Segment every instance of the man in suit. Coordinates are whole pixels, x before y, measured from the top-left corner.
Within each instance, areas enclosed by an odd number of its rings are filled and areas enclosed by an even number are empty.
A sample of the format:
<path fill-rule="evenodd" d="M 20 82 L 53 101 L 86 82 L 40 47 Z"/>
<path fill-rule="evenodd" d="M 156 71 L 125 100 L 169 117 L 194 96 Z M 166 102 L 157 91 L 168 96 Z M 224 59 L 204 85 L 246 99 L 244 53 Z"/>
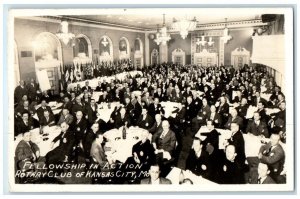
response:
<path fill-rule="evenodd" d="M 28 93 L 26 87 L 25 88 L 25 83 L 22 79 L 19 83 L 20 83 L 20 85 L 16 87 L 14 93 L 15 103 L 19 103 L 22 99 L 22 97 Z"/>
<path fill-rule="evenodd" d="M 229 114 L 229 106 L 227 102 L 225 97 L 223 96 L 221 97 L 220 98 L 220 104 L 217 111 L 220 115 L 222 120 L 222 126 L 226 120 L 227 121 Z"/>
<path fill-rule="evenodd" d="M 69 161 L 71 158 L 72 152 L 75 145 L 75 141 L 73 132 L 69 131 L 69 126 L 67 123 L 63 122 L 61 125 L 61 133 L 55 138 L 54 139 L 51 144 L 51 148 L 52 150 L 46 154 L 46 162 L 48 165 L 52 163 L 54 164 L 56 163 L 60 163 Z M 54 145 L 58 140 L 60 145 L 53 149 Z"/>
<path fill-rule="evenodd" d="M 236 158 L 237 154 L 235 150 L 235 146 L 233 145 L 228 145 L 225 150 L 225 159 L 222 167 L 223 173 L 220 177 L 221 177 L 220 183 L 225 184 L 241 184 L 240 178 L 241 179 L 242 177 L 242 173 L 240 168 L 239 167 L 237 161 L 236 163 Z"/>
<path fill-rule="evenodd" d="M 113 121 L 113 127 L 118 129 L 123 126 L 127 126 L 125 127 L 128 128 L 131 126 L 131 121 L 129 113 L 128 115 L 125 108 L 123 106 L 114 118 Z"/>
<path fill-rule="evenodd" d="M 148 109 L 144 108 L 142 109 L 142 113 L 137 122 L 137 126 L 139 126 L 141 128 L 146 129 L 150 129 L 152 126 L 154 122 L 153 123 L 153 118 L 149 115 L 147 110 Z"/>
<path fill-rule="evenodd" d="M 91 87 L 89 85 L 89 81 L 86 81 L 85 84 L 85 86 L 81 88 L 81 89 L 83 93 L 86 89 L 89 93 L 91 91 Z"/>
<path fill-rule="evenodd" d="M 154 98 L 154 103 L 151 103 L 148 108 L 148 112 L 151 117 L 154 118 L 156 114 L 163 114 L 164 112 L 164 111 L 160 103 L 159 102 L 159 98 Z"/>
<path fill-rule="evenodd" d="M 150 127 L 149 131 L 152 135 L 159 132 L 163 130 L 162 127 L 162 118 L 160 114 L 156 114 L 155 117 L 155 121 L 151 128 Z"/>
<path fill-rule="evenodd" d="M 242 98 L 240 106 L 239 106 L 236 108 L 238 112 L 238 114 L 241 118 L 246 119 L 247 111 L 249 106 L 248 106 L 247 102 L 247 98 Z"/>
<path fill-rule="evenodd" d="M 83 117 L 83 113 L 81 111 L 77 111 L 76 114 L 76 119 L 72 121 L 74 122 L 73 123 L 71 127 L 72 132 L 74 132 L 75 136 L 76 144 L 79 144 L 82 140 L 87 129 L 87 122 L 85 118 Z"/>
<path fill-rule="evenodd" d="M 254 112 L 253 120 L 249 120 L 248 125 L 246 131 L 248 133 L 250 133 L 256 136 L 263 136 L 267 138 L 269 137 L 268 129 L 266 124 L 262 121 L 259 119 L 261 118 L 258 112 Z"/>
<path fill-rule="evenodd" d="M 69 110 L 70 113 L 72 110 L 72 101 L 71 103 L 70 99 L 68 95 L 65 95 L 64 98 L 64 102 L 61 108 L 64 109 L 65 109 L 65 108 Z"/>
<path fill-rule="evenodd" d="M 98 104 L 105 103 L 106 102 L 110 102 L 111 100 L 108 95 L 107 91 L 106 90 L 102 92 L 104 93 L 99 97 Z"/>
<path fill-rule="evenodd" d="M 231 128 L 231 124 L 233 123 L 237 123 L 241 130 L 243 127 L 243 120 L 239 115 L 238 117 L 237 110 L 234 108 L 233 108 L 230 113 L 231 115 L 228 119 L 228 120 L 224 126 L 226 129 L 230 129 Z"/>
<path fill-rule="evenodd" d="M 62 111 L 61 115 L 57 124 L 57 125 L 61 125 L 64 121 L 65 122 L 69 125 L 71 125 L 73 121 L 74 118 L 72 117 L 74 116 L 69 113 L 69 109 L 65 108 L 63 108 Z"/>
<path fill-rule="evenodd" d="M 267 104 L 267 101 L 263 98 L 261 98 L 260 93 L 261 92 L 257 91 L 256 90 L 255 95 L 252 99 L 251 102 L 252 100 L 252 105 L 254 106 L 258 106 L 258 103 L 261 101 L 263 104 Z"/>
<path fill-rule="evenodd" d="M 209 179 L 212 173 L 212 165 L 211 165 L 208 152 L 204 149 L 203 150 L 203 145 L 200 139 L 199 138 L 195 138 L 193 142 L 192 148 L 189 153 L 188 157 L 186 161 L 186 170 L 188 170 L 198 176 L 200 175 L 205 178 L 208 179 Z"/>
<path fill-rule="evenodd" d="M 152 142 L 156 150 L 156 154 L 167 152 L 172 156 L 176 146 L 176 138 L 175 134 L 170 128 L 169 122 L 166 120 L 165 119 L 162 123 L 162 127 L 163 131 L 159 132 L 158 132 L 152 136 Z"/>
<path fill-rule="evenodd" d="M 125 172 L 136 172 L 137 176 L 138 179 L 143 178 L 142 173 L 143 172 L 145 172 L 149 171 L 151 164 L 152 166 L 155 162 L 155 157 L 154 150 L 153 146 L 148 138 L 149 136 L 149 132 L 147 131 L 142 131 L 141 134 L 141 140 L 135 144 L 132 148 L 132 156 L 128 158 L 124 164 L 125 167 L 127 166 L 127 168 L 125 168 L 124 167 Z M 132 165 L 132 168 L 128 168 L 128 166 L 128 165 Z M 128 178 L 128 180 L 133 180 L 132 178 Z"/>
<path fill-rule="evenodd" d="M 245 162 L 246 158 L 245 153 L 245 143 L 244 138 L 242 133 L 239 129 L 239 125 L 236 123 L 231 123 L 231 131 L 232 133 L 231 137 L 226 141 L 227 145 L 232 145 L 235 147 L 235 151 L 236 155 L 235 160 L 240 171 L 244 171 L 245 169 Z M 240 182 L 243 183 L 244 183 L 244 179 L 242 175 L 241 176 Z"/>
<path fill-rule="evenodd" d="M 75 100 L 75 102 L 72 107 L 72 115 L 75 116 L 78 111 L 82 111 L 80 112 L 84 113 L 84 105 L 81 100 L 80 96 L 77 96 Z"/>
<path fill-rule="evenodd" d="M 90 130 L 85 134 L 83 138 L 82 143 L 84 154 L 86 159 L 89 159 L 90 157 L 90 153 L 92 144 L 96 138 L 96 135 L 99 134 L 99 124 L 97 123 L 93 123 Z"/>
<path fill-rule="evenodd" d="M 160 177 L 160 166 L 158 165 L 152 165 L 149 170 L 150 178 L 148 178 L 142 179 L 140 184 L 150 184 L 154 185 L 163 184 L 172 184 L 170 180 L 162 177 Z"/>
<path fill-rule="evenodd" d="M 22 118 L 18 120 L 17 121 L 16 123 L 15 136 L 17 136 L 24 133 L 29 131 L 33 129 L 35 126 L 33 121 L 30 116 L 29 118 L 29 113 L 25 111 L 22 114 Z"/>
<path fill-rule="evenodd" d="M 38 87 L 33 78 L 32 77 L 30 84 L 27 85 L 28 97 L 30 101 L 36 101 L 37 97 L 37 93 Z"/>
<path fill-rule="evenodd" d="M 191 125 L 192 119 L 197 116 L 196 108 L 194 107 L 192 96 L 188 96 L 187 98 L 186 109 L 185 120 L 187 124 L 187 125 Z"/>
<path fill-rule="evenodd" d="M 50 115 L 54 116 L 54 115 L 50 107 L 48 106 L 47 105 L 46 101 L 44 98 L 41 102 L 41 108 L 40 106 L 37 110 L 37 115 L 40 121 L 43 116 L 44 114 L 45 109 L 46 110 L 48 111 Z"/>
<path fill-rule="evenodd" d="M 91 99 L 90 104 L 86 104 L 85 107 L 85 111 L 86 117 L 90 125 L 94 123 L 96 121 L 97 117 L 98 106 L 97 105 L 95 102 L 95 99 Z"/>
<path fill-rule="evenodd" d="M 126 110 L 126 113 L 130 115 L 131 113 L 134 108 L 133 104 L 131 102 L 130 97 L 125 97 L 125 102 L 124 106 Z"/>
<path fill-rule="evenodd" d="M 281 182 L 279 181 L 280 177 L 280 173 L 283 171 L 283 167 L 285 162 L 285 153 L 282 147 L 279 142 L 280 140 L 280 135 L 278 134 L 272 134 L 270 138 L 270 142 L 268 144 L 261 146 L 258 157 L 262 163 L 267 164 L 270 169 L 270 177 L 276 181 L 277 183 Z"/>
<path fill-rule="evenodd" d="M 142 97 L 141 101 L 142 99 L 142 102 L 147 109 L 151 103 L 152 105 L 153 101 L 153 100 L 148 91 L 144 93 L 146 94 Z"/>
<path fill-rule="evenodd" d="M 15 151 L 15 158 L 17 169 L 24 171 L 26 171 L 30 170 L 30 165 L 35 163 L 39 161 L 40 157 L 40 152 L 39 148 L 36 144 L 31 141 L 31 134 L 28 130 L 27 132 L 22 133 L 23 137 L 22 139 L 18 144 Z"/>
<path fill-rule="evenodd" d="M 182 103 L 183 99 L 183 97 L 182 93 L 181 93 L 179 88 L 177 87 L 174 88 L 175 92 L 172 92 L 170 97 L 170 101 L 173 102 Z"/>
<path fill-rule="evenodd" d="M 254 181 L 250 183 L 253 184 L 276 184 L 276 182 L 269 176 L 270 172 L 270 171 L 267 164 L 261 163 L 259 163 L 258 166 L 256 181 L 255 179 Z"/>
<path fill-rule="evenodd" d="M 215 127 L 220 128 L 222 123 L 222 119 L 220 114 L 216 112 L 216 109 L 215 105 L 212 105 L 210 109 L 211 112 L 210 113 L 209 117 L 206 119 L 213 121 Z"/>
<path fill-rule="evenodd" d="M 46 111 L 45 109 L 44 114 L 40 119 L 40 125 L 43 126 L 54 126 L 55 124 L 55 119 L 53 115 L 50 115 L 49 111 L 47 109 Z"/>
<path fill-rule="evenodd" d="M 23 105 L 18 105 L 15 109 L 15 113 L 16 115 L 21 117 L 23 112 L 25 112 L 25 111 L 29 113 L 29 114 L 33 116 L 36 112 L 36 111 L 33 105 L 29 106 L 29 101 L 27 100 L 23 102 Z"/>

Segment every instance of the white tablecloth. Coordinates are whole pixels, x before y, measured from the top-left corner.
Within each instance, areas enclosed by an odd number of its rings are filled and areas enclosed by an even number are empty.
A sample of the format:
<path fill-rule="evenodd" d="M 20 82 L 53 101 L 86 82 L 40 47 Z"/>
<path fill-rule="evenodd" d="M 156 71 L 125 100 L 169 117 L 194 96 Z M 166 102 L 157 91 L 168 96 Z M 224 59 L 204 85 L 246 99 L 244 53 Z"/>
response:
<path fill-rule="evenodd" d="M 194 184 L 218 184 L 214 182 L 213 182 L 202 177 L 196 175 L 191 172 L 183 171 L 184 178 L 189 178 L 193 183 Z M 166 178 L 170 180 L 171 180 L 172 184 L 179 184 L 179 178 L 181 170 L 180 168 L 174 167 L 167 176 Z"/>
<path fill-rule="evenodd" d="M 122 137 L 122 133 L 123 127 L 119 128 L 121 129 L 113 129 L 108 131 L 104 133 L 104 137 L 108 139 L 108 142 L 106 143 L 106 147 L 110 147 L 112 149 L 108 152 L 108 156 L 111 155 L 114 159 L 124 163 L 127 159 L 127 158 L 132 156 L 132 146 L 141 140 L 141 133 L 147 130 L 137 127 L 130 127 L 130 128 L 126 130 L 126 137 L 125 141 Z M 149 134 L 149 138 L 147 139 L 151 140 L 151 134 Z"/>
<path fill-rule="evenodd" d="M 68 89 L 72 89 L 78 85 L 79 83 L 80 87 L 81 87 L 85 86 L 85 82 L 87 81 L 89 82 L 89 86 L 93 89 L 95 89 L 98 85 L 98 81 L 103 82 L 104 78 L 106 81 L 106 82 L 110 82 L 112 80 L 117 79 L 122 81 L 123 80 L 129 75 L 132 75 L 130 76 L 134 77 L 138 75 L 143 75 L 141 71 L 131 71 L 129 72 L 124 72 L 111 76 L 107 76 L 95 78 L 90 80 L 86 80 L 78 82 L 72 83 L 68 85 Z"/>
<path fill-rule="evenodd" d="M 106 122 L 108 122 L 110 118 L 112 113 L 114 110 L 116 106 L 123 106 L 123 105 L 119 103 L 121 102 L 113 102 L 109 103 L 102 103 L 98 105 L 98 109 L 97 111 L 99 115 L 97 119 L 97 122 L 100 118 L 101 119 Z"/>
<path fill-rule="evenodd" d="M 48 152 L 52 150 L 51 147 L 51 143 L 55 137 L 56 137 L 60 134 L 61 130 L 62 129 L 58 126 L 54 126 L 50 127 L 45 127 L 43 130 L 44 133 L 48 133 L 49 135 L 46 136 L 40 135 L 40 129 L 38 128 L 31 130 L 32 134 L 31 135 L 31 141 L 37 144 L 40 150 L 40 156 L 45 156 Z M 53 149 L 59 145 L 59 142 L 55 143 L 55 144 Z M 48 138 L 47 140 L 43 140 L 44 138 Z"/>
<path fill-rule="evenodd" d="M 172 114 L 173 111 L 177 109 L 175 108 L 178 108 L 180 103 L 172 102 L 168 101 L 166 102 L 162 102 L 160 103 L 162 107 L 163 107 L 165 112 L 164 116 L 167 118 L 170 116 L 175 117 L 176 114 Z"/>
<path fill-rule="evenodd" d="M 260 147 L 265 143 L 270 141 L 270 139 L 268 138 L 263 138 L 260 136 L 256 136 L 252 134 L 243 134 L 244 139 L 245 143 L 245 153 L 246 157 L 257 157 L 259 152 Z M 216 130 L 220 133 L 219 138 L 219 149 L 223 149 L 225 148 L 224 144 L 225 140 L 229 139 L 231 137 L 232 133 L 230 130 L 216 128 Z M 202 135 L 200 134 L 209 132 L 206 126 L 202 126 L 199 130 L 195 136 L 203 140 L 207 137 Z M 281 144 L 285 149 L 285 144 L 281 143 Z"/>

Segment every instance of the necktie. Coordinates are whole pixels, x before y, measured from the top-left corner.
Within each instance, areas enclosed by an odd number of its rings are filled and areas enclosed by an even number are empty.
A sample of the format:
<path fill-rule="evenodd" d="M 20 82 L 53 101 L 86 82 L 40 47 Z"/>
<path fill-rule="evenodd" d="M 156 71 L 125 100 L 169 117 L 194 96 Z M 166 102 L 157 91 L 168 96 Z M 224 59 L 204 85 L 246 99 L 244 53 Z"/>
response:
<path fill-rule="evenodd" d="M 261 178 L 258 178 L 257 183 L 257 184 L 261 184 Z"/>

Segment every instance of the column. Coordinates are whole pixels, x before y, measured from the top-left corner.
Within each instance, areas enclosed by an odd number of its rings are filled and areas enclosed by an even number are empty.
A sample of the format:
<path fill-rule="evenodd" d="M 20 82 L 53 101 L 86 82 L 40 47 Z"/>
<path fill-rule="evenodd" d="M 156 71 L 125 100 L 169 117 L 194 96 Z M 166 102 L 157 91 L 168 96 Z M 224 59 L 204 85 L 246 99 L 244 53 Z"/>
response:
<path fill-rule="evenodd" d="M 168 45 L 166 44 L 167 45 L 160 44 L 159 47 L 159 59 L 160 57 L 159 62 L 161 63 L 168 62 Z"/>
<path fill-rule="evenodd" d="M 149 33 L 145 33 L 145 42 L 144 55 L 143 55 L 145 59 L 145 61 L 144 65 L 149 66 L 150 64 L 150 54 L 149 39 Z M 142 67 L 144 67 L 143 65 Z"/>

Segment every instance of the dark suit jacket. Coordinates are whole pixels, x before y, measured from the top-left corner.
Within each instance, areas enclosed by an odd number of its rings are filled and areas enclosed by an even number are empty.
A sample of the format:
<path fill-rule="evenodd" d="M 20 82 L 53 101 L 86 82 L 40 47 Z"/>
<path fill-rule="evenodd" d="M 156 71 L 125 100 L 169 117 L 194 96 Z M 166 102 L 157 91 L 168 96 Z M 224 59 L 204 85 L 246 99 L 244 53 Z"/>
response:
<path fill-rule="evenodd" d="M 64 103 L 62 107 L 60 108 L 64 109 L 68 109 L 71 114 L 72 108 L 72 103 L 70 100 L 68 103 Z"/>
<path fill-rule="evenodd" d="M 197 114 L 196 109 L 193 103 L 190 104 L 186 103 L 185 106 L 186 113 L 185 115 L 185 119 L 188 124 L 190 124 L 192 120 Z"/>
<path fill-rule="evenodd" d="M 247 111 L 249 106 L 247 105 L 243 105 L 245 106 L 241 106 L 237 107 L 238 114 L 241 118 L 245 118 L 246 114 L 247 116 Z"/>
<path fill-rule="evenodd" d="M 240 168 L 239 167 L 237 162 L 236 161 L 232 162 L 228 161 L 230 160 L 225 159 L 223 165 L 223 170 L 221 180 L 222 178 L 221 183 L 224 184 L 240 184 L 241 175 L 242 173 Z"/>
<path fill-rule="evenodd" d="M 212 167 L 210 162 L 209 155 L 205 150 L 204 147 L 201 152 L 200 157 L 197 157 L 194 150 L 192 148 L 190 151 L 188 157 L 186 161 L 186 169 L 191 171 L 198 176 L 200 175 L 205 178 L 209 178 L 211 174 L 212 170 Z"/>
<path fill-rule="evenodd" d="M 268 177 L 261 183 L 264 184 L 276 184 L 276 183 L 270 176 L 266 176 Z"/>
<path fill-rule="evenodd" d="M 242 131 L 239 131 L 235 133 L 228 141 L 230 145 L 234 145 L 236 150 L 237 155 L 236 156 L 235 160 L 237 163 L 239 167 L 239 168 L 243 168 L 245 164 L 245 158 L 246 160 L 245 151 L 245 144 L 243 136 L 244 135 L 240 132 Z"/>
<path fill-rule="evenodd" d="M 164 111 L 161 105 L 162 104 L 159 104 L 155 107 L 154 103 L 151 103 L 148 108 L 148 112 L 150 116 L 154 119 L 156 114 L 160 114 L 161 112 L 164 113 Z"/>
<path fill-rule="evenodd" d="M 73 119 L 73 115 L 69 114 L 65 117 L 61 114 L 60 118 L 57 124 L 58 125 L 59 125 L 64 122 L 65 122 L 69 125 L 72 124 L 74 117 Z"/>
<path fill-rule="evenodd" d="M 80 140 L 82 140 L 87 129 L 87 123 L 86 118 L 85 120 L 83 116 L 78 124 L 77 121 L 77 120 L 75 117 L 71 126 L 71 130 L 74 132 L 76 141 L 79 143 Z"/>
<path fill-rule="evenodd" d="M 259 125 L 256 125 L 255 121 L 253 120 L 249 120 L 248 125 L 246 129 L 246 133 L 250 133 L 256 136 L 263 135 L 267 138 L 269 137 L 268 129 L 266 123 L 265 123 L 261 121 L 260 120 Z"/>
<path fill-rule="evenodd" d="M 43 108 L 41 107 L 38 108 L 36 112 L 37 112 L 37 117 L 38 115 L 39 120 L 43 117 L 44 113 L 44 112 L 46 109 L 48 111 L 50 115 L 54 115 L 50 107 L 48 106 L 47 105 L 45 109 L 45 110 Z"/>
<path fill-rule="evenodd" d="M 229 112 L 229 107 L 228 103 L 224 103 L 224 105 L 218 107 L 217 111 L 221 116 L 223 120 L 223 121 L 228 118 Z"/>
<path fill-rule="evenodd" d="M 75 142 L 74 135 L 71 131 L 67 131 L 64 135 L 62 131 L 55 139 L 54 137 L 53 143 L 56 143 L 58 140 L 60 145 L 48 153 L 46 158 L 49 159 L 55 160 L 55 162 L 64 160 L 66 155 L 67 156 L 70 157 L 72 153 L 73 149 L 74 145 L 75 147 Z M 50 155 L 50 159 L 49 157 Z"/>
<path fill-rule="evenodd" d="M 154 134 L 158 132 L 163 130 L 162 127 L 162 123 L 161 121 L 159 125 L 158 126 L 156 121 L 155 121 L 151 128 L 148 130 L 151 134 Z"/>
<path fill-rule="evenodd" d="M 222 123 L 222 119 L 220 114 L 216 112 L 213 118 L 212 119 L 212 114 L 211 112 L 208 118 L 206 119 L 211 120 L 212 120 L 214 125 L 216 128 L 220 128 Z"/>
<path fill-rule="evenodd" d="M 121 115 L 119 114 L 118 113 L 116 117 L 114 117 L 114 128 L 118 128 L 116 129 L 120 128 L 120 127 L 125 125 L 126 122 L 128 124 L 125 126 L 129 127 L 131 126 L 131 122 L 130 117 L 127 113 L 124 115 L 124 118 L 121 118 Z"/>
<path fill-rule="evenodd" d="M 92 144 L 94 141 L 96 137 L 97 132 L 95 133 L 91 130 L 89 130 L 84 136 L 82 143 L 84 151 L 85 156 L 86 158 L 90 157 L 90 153 Z"/>
<path fill-rule="evenodd" d="M 260 149 L 260 153 L 262 153 L 262 158 L 260 159 L 262 163 L 264 163 L 268 165 L 271 173 L 269 174 L 278 175 L 279 175 L 283 169 L 284 164 L 285 160 L 285 153 L 281 145 L 279 144 L 274 147 L 271 150 L 271 143 L 267 143 L 269 144 L 263 145 Z"/>
<path fill-rule="evenodd" d="M 152 126 L 154 122 L 153 123 L 153 118 L 148 114 L 147 114 L 145 119 L 143 119 L 143 115 L 140 116 L 137 122 L 137 125 L 141 128 L 146 129 L 150 129 Z"/>
<path fill-rule="evenodd" d="M 34 143 L 30 141 L 28 143 L 23 140 L 21 140 L 18 144 L 15 151 L 16 162 L 19 168 L 21 169 L 23 164 L 21 162 L 26 160 L 31 161 L 33 161 L 34 157 L 36 159 L 37 157 L 35 156 L 37 151 L 39 151 L 39 147 Z"/>
<path fill-rule="evenodd" d="M 81 88 L 82 92 L 85 90 L 86 90 L 90 91 L 91 89 L 91 87 L 89 86 L 87 87 L 85 86 Z"/>
<path fill-rule="evenodd" d="M 104 98 L 104 95 L 102 95 L 99 97 L 98 104 L 99 104 L 103 102 L 110 102 L 111 100 L 109 96 L 110 95 L 106 95 Z"/>
<path fill-rule="evenodd" d="M 150 167 L 150 166 L 155 160 L 155 155 L 153 146 L 148 139 L 146 142 L 142 143 L 142 141 L 140 141 L 133 146 L 132 150 L 132 154 L 136 153 L 141 163 L 139 164 L 148 165 L 149 169 Z"/>
<path fill-rule="evenodd" d="M 17 86 L 14 92 L 15 103 L 17 103 L 21 101 L 23 96 L 23 95 L 27 94 L 26 95 L 28 94 L 27 89 L 24 85 L 23 89 L 21 86 Z"/>
<path fill-rule="evenodd" d="M 157 149 L 164 149 L 162 150 L 167 151 L 172 155 L 175 149 L 176 145 L 176 137 L 174 132 L 170 130 L 169 130 L 167 134 L 162 138 L 160 138 L 161 135 L 163 131 L 157 133 L 152 136 L 152 142 L 157 144 Z"/>
<path fill-rule="evenodd" d="M 233 119 L 231 115 L 228 120 L 224 126 L 226 129 L 231 129 L 231 123 L 237 123 L 239 125 L 239 129 L 242 129 L 243 127 L 243 119 L 239 116 L 237 116 Z"/>
<path fill-rule="evenodd" d="M 72 112 L 71 113 L 75 116 L 77 111 L 82 111 L 83 114 L 84 112 L 84 105 L 82 102 L 81 105 L 76 102 L 75 102 L 72 107 Z"/>
<path fill-rule="evenodd" d="M 40 125 L 43 126 L 54 126 L 55 124 L 55 120 L 54 116 L 50 114 L 48 120 L 44 117 L 46 116 L 42 116 L 40 119 Z"/>
<path fill-rule="evenodd" d="M 165 178 L 160 177 L 159 180 L 160 181 L 159 184 L 172 184 L 170 180 Z M 151 179 L 149 178 L 145 178 L 147 179 L 142 179 L 141 182 L 141 184 L 151 184 Z"/>
<path fill-rule="evenodd" d="M 95 106 L 95 110 L 93 110 L 90 104 L 89 104 L 85 106 L 85 114 L 89 117 L 87 118 L 90 124 L 94 123 L 97 118 L 97 111 L 98 107 L 96 103 Z"/>
<path fill-rule="evenodd" d="M 92 144 L 90 152 L 90 156 L 98 163 L 100 164 L 100 168 L 102 168 L 106 165 L 107 161 L 106 157 L 105 152 L 101 144 L 101 143 L 96 142 L 96 140 L 94 140 Z"/>
<path fill-rule="evenodd" d="M 30 130 L 35 128 L 34 122 L 29 118 L 28 121 L 28 125 L 26 125 L 22 119 L 18 120 L 16 123 L 15 136 L 16 136 L 22 133 L 30 131 Z"/>

